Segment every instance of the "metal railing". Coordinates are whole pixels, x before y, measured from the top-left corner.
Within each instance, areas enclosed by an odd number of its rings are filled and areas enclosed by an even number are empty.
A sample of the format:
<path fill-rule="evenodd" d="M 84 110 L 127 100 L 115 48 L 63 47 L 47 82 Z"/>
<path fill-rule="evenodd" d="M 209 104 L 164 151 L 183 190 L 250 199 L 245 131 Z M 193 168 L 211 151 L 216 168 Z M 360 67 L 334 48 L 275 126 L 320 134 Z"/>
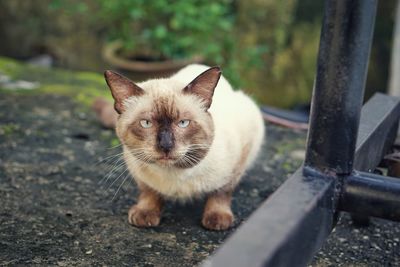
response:
<path fill-rule="evenodd" d="M 386 177 L 369 173 L 376 168 L 396 136 L 400 114 L 400 100 L 381 94 L 376 94 L 362 107 L 363 97 L 377 5 L 377 0 L 327 0 L 322 27 L 316 77 L 312 100 L 310 124 L 305 161 L 303 166 L 298 170 L 252 214 L 248 220 L 222 245 L 212 257 L 205 262 L 203 266 L 305 266 L 325 241 L 337 221 L 340 211 L 347 211 L 363 216 L 373 216 L 400 221 L 400 180 L 396 178 Z"/>

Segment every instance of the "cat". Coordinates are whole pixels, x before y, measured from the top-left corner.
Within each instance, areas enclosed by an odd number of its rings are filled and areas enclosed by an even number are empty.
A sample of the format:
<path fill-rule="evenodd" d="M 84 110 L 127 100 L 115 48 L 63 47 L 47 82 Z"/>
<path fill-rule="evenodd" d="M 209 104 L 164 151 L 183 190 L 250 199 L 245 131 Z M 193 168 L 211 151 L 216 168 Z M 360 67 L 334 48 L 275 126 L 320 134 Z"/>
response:
<path fill-rule="evenodd" d="M 116 124 L 116 132 L 122 144 L 124 160 L 140 191 L 137 203 L 131 207 L 128 213 L 128 223 L 138 227 L 153 227 L 159 225 L 163 206 L 165 200 L 187 200 L 203 196 L 207 198 L 201 222 L 206 229 L 215 230 L 225 230 L 233 225 L 234 217 L 231 208 L 231 198 L 235 187 L 244 173 L 254 162 L 264 139 L 264 126 L 262 116 L 256 104 L 241 91 L 234 91 L 229 83 L 222 75 L 219 67 L 208 67 L 203 65 L 193 64 L 182 69 L 169 78 L 153 79 L 136 84 L 127 78 L 108 69 L 104 74 L 114 100 L 114 107 L 119 115 Z"/>

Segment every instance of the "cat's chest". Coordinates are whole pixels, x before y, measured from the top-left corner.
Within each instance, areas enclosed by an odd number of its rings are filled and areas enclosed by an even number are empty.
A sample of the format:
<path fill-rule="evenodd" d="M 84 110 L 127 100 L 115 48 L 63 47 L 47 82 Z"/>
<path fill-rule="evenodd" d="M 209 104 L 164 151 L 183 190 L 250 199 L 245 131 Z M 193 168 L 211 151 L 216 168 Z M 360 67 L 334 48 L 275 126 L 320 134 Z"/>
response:
<path fill-rule="evenodd" d="M 217 189 L 224 185 L 226 182 L 223 177 L 217 178 L 218 176 L 209 174 L 209 171 L 202 170 L 201 168 L 195 170 L 185 171 L 162 170 L 149 168 L 130 168 L 135 179 L 140 181 L 167 197 L 175 199 L 186 199 L 196 197 L 200 195 Z"/>

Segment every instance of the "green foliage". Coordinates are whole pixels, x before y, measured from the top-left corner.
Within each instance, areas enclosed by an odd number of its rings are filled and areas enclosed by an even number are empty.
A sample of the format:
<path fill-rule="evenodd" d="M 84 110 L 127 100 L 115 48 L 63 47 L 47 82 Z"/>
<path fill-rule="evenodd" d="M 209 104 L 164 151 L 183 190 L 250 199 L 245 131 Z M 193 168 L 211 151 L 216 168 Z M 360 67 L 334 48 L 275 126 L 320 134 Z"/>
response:
<path fill-rule="evenodd" d="M 248 0 L 244 1 L 224 0 L 207 1 L 201 0 L 122 0 L 118 1 L 100 0 L 71 1 L 61 0 L 52 0 L 53 8 L 62 8 L 66 11 L 89 16 L 103 26 L 109 40 L 122 40 L 126 50 L 139 51 L 145 55 L 149 52 L 159 58 L 182 58 L 198 55 L 204 56 L 208 65 L 221 64 L 224 74 L 235 87 L 245 89 L 260 103 L 289 107 L 299 102 L 307 102 L 311 94 L 315 68 L 320 22 L 321 8 L 308 12 L 314 4 L 311 0 L 307 0 L 303 3 L 297 0 L 290 0 L 282 2 L 271 0 Z"/>
<path fill-rule="evenodd" d="M 122 40 L 125 49 L 130 50 L 149 52 L 161 59 L 166 58 L 183 58 L 195 55 L 200 55 L 216 64 L 222 64 L 233 48 L 233 36 L 230 34 L 233 28 L 234 18 L 232 14 L 232 0 L 203 1 L 199 0 L 154 0 L 150 1 L 144 0 L 123 0 L 115 1 L 103 0 L 80 2 L 73 1 L 53 0 L 51 4 L 52 8 L 61 9 L 90 16 L 95 20 L 104 25 L 109 40 Z"/>
<path fill-rule="evenodd" d="M 0 5 L 3 15 L 7 15 L 3 21 L 8 32 L 3 39 L 6 46 L 17 35 L 24 37 L 9 47 L 18 47 L 17 52 L 10 53 L 25 59 L 30 47 L 45 47 L 65 66 L 98 69 L 101 62 L 91 62 L 81 55 L 89 51 L 95 51 L 91 57 L 97 58 L 100 46 L 95 46 L 103 41 L 123 40 L 126 50 L 134 50 L 145 55 L 154 54 L 160 58 L 182 58 L 194 55 L 202 55 L 208 65 L 218 64 L 222 67 L 223 73 L 235 87 L 244 89 L 261 103 L 283 107 L 290 107 L 302 102 L 308 102 L 312 91 L 324 1 L 306 0 L 288 0 L 284 1 L 268 0 L 119 0 L 56 0 L 34 1 L 16 0 L 12 1 L 0 1 Z M 385 90 L 389 65 L 393 19 L 396 0 L 379 1 L 374 40 L 370 60 L 366 96 L 371 95 L 377 88 Z M 66 78 L 62 75 L 56 74 L 52 77 L 40 77 L 46 80 L 56 79 L 75 84 L 75 79 Z M 38 74 L 35 70 L 29 71 L 22 76 L 32 76 Z M 92 84 L 85 78 L 85 83 Z"/>
<path fill-rule="evenodd" d="M 315 70 L 321 19 L 322 9 L 312 14 L 308 13 L 307 19 L 299 18 L 299 11 L 303 6 L 303 2 L 296 0 L 279 1 L 269 0 L 247 0 L 238 2 L 237 17 L 238 46 L 235 50 L 235 55 L 229 63 L 228 70 L 233 69 L 232 73 L 236 73 L 235 77 L 239 77 L 239 86 L 248 92 L 260 103 L 283 107 L 290 107 L 299 103 L 305 103 L 309 101 L 311 95 Z M 304 0 L 308 3 L 312 0 Z"/>
<path fill-rule="evenodd" d="M 271 55 L 269 54 L 260 66 L 256 69 L 251 69 L 244 78 L 244 83 L 252 86 L 252 94 L 262 103 L 284 107 L 289 107 L 301 103 L 306 103 L 310 100 L 314 81 L 317 58 L 320 28 L 318 24 L 301 23 L 294 26 L 291 34 L 291 38 L 285 46 Z"/>

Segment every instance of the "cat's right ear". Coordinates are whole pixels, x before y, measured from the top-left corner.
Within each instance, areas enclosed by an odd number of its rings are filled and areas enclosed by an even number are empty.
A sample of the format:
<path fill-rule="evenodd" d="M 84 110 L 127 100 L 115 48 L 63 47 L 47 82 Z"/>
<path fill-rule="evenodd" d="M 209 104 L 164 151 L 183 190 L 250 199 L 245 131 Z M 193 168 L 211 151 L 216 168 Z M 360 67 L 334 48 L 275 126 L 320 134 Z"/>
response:
<path fill-rule="evenodd" d="M 115 110 L 120 114 L 124 112 L 125 110 L 123 103 L 126 99 L 132 96 L 139 96 L 144 94 L 144 90 L 137 85 L 129 79 L 115 72 L 109 70 L 105 70 L 104 75 L 105 79 L 111 91 L 113 97 L 115 101 L 114 106 Z"/>
<path fill-rule="evenodd" d="M 218 67 L 212 67 L 200 74 L 183 89 L 184 93 L 194 94 L 201 98 L 204 102 L 206 109 L 210 108 L 214 91 L 217 85 L 221 75 L 221 69 Z"/>

